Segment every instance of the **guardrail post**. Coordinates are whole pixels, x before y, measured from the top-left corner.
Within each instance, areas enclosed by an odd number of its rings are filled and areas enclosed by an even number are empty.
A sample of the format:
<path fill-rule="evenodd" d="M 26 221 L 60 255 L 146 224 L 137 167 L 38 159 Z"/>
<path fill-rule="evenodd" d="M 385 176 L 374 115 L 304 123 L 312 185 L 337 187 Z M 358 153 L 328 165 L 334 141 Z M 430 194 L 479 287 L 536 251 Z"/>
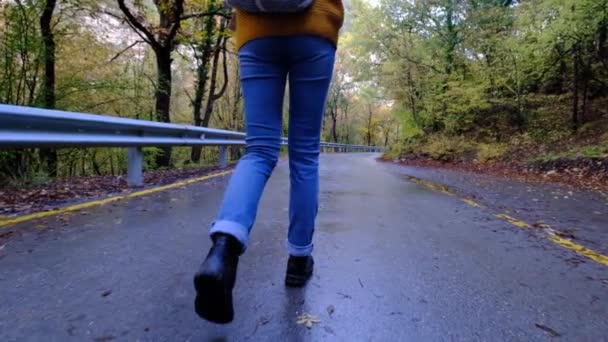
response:
<path fill-rule="evenodd" d="M 141 147 L 129 147 L 127 151 L 128 153 L 127 178 L 127 182 L 129 187 L 139 187 L 143 186 L 143 164 L 144 158 L 143 151 Z"/>
<path fill-rule="evenodd" d="M 219 167 L 222 168 L 226 168 L 228 165 L 228 158 L 227 147 L 225 146 L 219 146 Z"/>

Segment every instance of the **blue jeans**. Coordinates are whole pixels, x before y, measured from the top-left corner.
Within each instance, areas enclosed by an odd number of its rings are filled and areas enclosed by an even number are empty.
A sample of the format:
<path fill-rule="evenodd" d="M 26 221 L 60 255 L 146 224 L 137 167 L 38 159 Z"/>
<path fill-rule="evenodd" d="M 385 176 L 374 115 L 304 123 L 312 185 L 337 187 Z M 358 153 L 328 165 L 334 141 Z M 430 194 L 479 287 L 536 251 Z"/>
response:
<path fill-rule="evenodd" d="M 299 256 L 311 255 L 313 247 L 312 241 L 318 207 L 319 178 L 318 169 L 321 131 L 323 114 L 335 58 L 335 47 L 330 41 L 313 36 L 266 37 L 254 40 L 241 47 L 239 55 L 245 110 L 246 139 L 247 145 L 245 154 L 238 164 L 227 187 L 219 215 L 210 230 L 210 234 L 223 233 L 233 235 L 246 247 L 249 234 L 254 224 L 259 202 L 265 186 L 278 160 L 282 131 L 283 101 L 287 77 L 289 74 L 289 143 L 290 189 L 288 251 L 290 255 Z"/>

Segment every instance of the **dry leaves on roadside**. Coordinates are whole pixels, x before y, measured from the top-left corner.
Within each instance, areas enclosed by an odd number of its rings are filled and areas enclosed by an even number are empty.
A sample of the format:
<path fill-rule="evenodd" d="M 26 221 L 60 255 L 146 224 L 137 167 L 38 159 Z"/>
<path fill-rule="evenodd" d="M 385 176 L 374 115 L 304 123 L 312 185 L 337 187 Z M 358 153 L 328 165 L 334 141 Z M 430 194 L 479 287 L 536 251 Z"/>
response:
<path fill-rule="evenodd" d="M 0 192 L 0 221 L 4 218 L 31 212 L 51 210 L 69 203 L 73 203 L 87 199 L 98 198 L 130 191 L 127 185 L 126 178 L 122 175 L 115 176 L 105 175 L 103 176 L 95 176 L 60 178 L 55 179 L 46 184 L 36 185 L 26 185 L 18 187 L 4 188 Z M 217 170 L 217 167 L 193 168 L 149 171 L 144 174 L 144 183 L 148 186 L 165 185 L 177 181 L 207 175 Z"/>

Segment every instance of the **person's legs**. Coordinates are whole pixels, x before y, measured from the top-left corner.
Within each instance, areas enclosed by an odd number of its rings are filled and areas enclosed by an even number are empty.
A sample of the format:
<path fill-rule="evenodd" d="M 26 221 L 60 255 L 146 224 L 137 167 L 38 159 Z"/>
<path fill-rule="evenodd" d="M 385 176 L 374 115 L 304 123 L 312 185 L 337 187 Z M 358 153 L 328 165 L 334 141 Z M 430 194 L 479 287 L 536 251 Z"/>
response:
<path fill-rule="evenodd" d="M 224 195 L 224 199 L 217 219 L 210 230 L 210 234 L 223 233 L 234 236 L 246 247 L 249 233 L 254 223 L 260 198 L 266 183 L 276 164 L 279 156 L 282 127 L 282 110 L 287 71 L 287 63 L 281 55 L 283 40 L 278 38 L 266 38 L 253 41 L 242 48 L 239 54 L 241 77 L 245 109 L 246 140 L 247 144 L 245 156 L 240 160 L 234 172 Z"/>
<path fill-rule="evenodd" d="M 293 256 L 307 256 L 311 254 L 313 247 L 312 241 L 318 207 L 319 177 L 318 171 L 320 139 L 323 114 L 329 86 L 331 81 L 335 56 L 335 46 L 323 38 L 307 37 L 293 37 L 290 41 L 290 51 L 292 63 L 289 70 L 290 100 L 289 135 L 290 197 L 290 223 L 288 235 L 288 246 L 289 254 Z"/>
<path fill-rule="evenodd" d="M 273 38 L 266 38 L 253 41 L 242 47 L 239 53 L 242 86 L 244 95 L 247 150 L 245 155 L 239 162 L 226 190 L 222 206 L 217 219 L 210 230 L 213 245 L 204 262 L 194 278 L 194 283 L 197 294 L 195 301 L 195 310 L 200 317 L 216 323 L 227 323 L 233 320 L 232 290 L 234 286 L 239 256 L 245 249 L 250 231 L 254 223 L 260 198 L 266 183 L 272 172 L 278 159 L 281 139 L 282 117 L 282 108 L 286 78 L 288 68 L 283 53 L 285 39 Z"/>

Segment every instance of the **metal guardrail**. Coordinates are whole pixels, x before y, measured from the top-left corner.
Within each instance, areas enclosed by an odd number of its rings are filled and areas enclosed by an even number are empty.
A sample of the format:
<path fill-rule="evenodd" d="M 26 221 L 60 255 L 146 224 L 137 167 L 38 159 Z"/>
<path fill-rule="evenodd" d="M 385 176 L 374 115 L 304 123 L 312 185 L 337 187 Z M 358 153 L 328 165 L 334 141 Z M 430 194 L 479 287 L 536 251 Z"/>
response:
<path fill-rule="evenodd" d="M 142 147 L 151 146 L 220 146 L 220 167 L 226 167 L 228 162 L 227 146 L 236 145 L 245 145 L 245 133 L 186 125 L 164 123 L 99 115 L 78 113 L 19 106 L 0 104 L 0 148 L 83 147 L 128 147 L 128 182 L 130 186 L 143 186 L 143 156 Z M 368 152 L 380 152 L 384 148 L 359 145 L 352 145 L 322 142 L 321 147 L 325 153 L 329 150 L 339 152 L 363 151 Z M 283 137 L 282 144 L 287 145 L 289 141 Z"/>

